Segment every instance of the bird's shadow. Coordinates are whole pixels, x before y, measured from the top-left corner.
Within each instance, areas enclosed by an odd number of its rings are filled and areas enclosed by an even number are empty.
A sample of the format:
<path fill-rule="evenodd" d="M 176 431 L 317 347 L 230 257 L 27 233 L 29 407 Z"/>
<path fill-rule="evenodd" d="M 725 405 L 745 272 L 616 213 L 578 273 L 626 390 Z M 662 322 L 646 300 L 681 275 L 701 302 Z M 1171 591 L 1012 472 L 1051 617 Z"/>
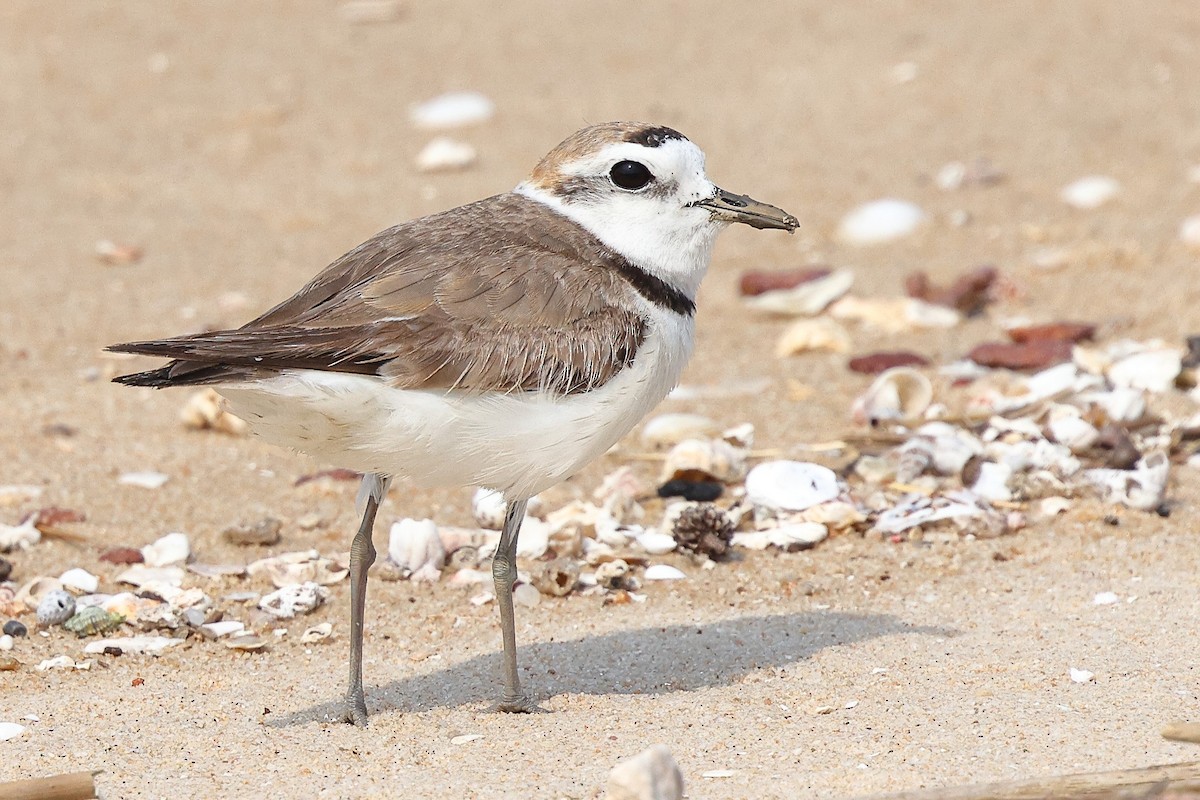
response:
<path fill-rule="evenodd" d="M 799 613 L 740 617 L 701 625 L 652 626 L 566 641 L 539 642 L 519 647 L 518 658 L 525 687 L 536 702 L 564 693 L 601 695 L 656 694 L 730 685 L 754 670 L 785 667 L 807 659 L 822 649 L 890 635 L 911 634 L 942 636 L 957 635 L 953 629 L 910 625 L 889 615 L 817 611 Z M 475 657 L 442 669 L 366 690 L 370 712 L 415 712 L 494 701 L 500 690 L 500 652 Z M 272 719 L 266 725 L 281 727 L 340 718 L 344 705 L 340 696 Z"/>

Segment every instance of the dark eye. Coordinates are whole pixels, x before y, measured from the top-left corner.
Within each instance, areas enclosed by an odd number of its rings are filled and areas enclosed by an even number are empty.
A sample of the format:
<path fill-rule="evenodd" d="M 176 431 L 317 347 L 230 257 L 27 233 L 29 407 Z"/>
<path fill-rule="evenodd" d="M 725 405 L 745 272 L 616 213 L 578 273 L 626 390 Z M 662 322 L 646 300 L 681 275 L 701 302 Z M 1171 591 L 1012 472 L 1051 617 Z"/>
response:
<path fill-rule="evenodd" d="M 653 180 L 653 175 L 643 164 L 633 161 L 625 160 L 617 163 L 610 169 L 610 177 L 613 183 L 620 188 L 632 191 L 640 190 Z"/>

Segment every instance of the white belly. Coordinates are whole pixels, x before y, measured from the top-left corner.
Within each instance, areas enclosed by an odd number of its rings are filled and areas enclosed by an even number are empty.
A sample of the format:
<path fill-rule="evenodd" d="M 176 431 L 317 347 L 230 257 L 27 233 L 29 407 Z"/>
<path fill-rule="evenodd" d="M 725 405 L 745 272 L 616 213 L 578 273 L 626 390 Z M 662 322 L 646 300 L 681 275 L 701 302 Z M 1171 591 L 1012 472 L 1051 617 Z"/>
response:
<path fill-rule="evenodd" d="M 633 363 L 601 387 L 590 392 L 563 397 L 534 394 L 468 394 L 394 389 L 377 377 L 306 370 L 289 371 L 265 380 L 220 387 L 236 414 L 246 420 L 254 433 L 272 443 L 290 447 L 340 466 L 403 477 L 425 486 L 486 486 L 514 498 L 531 496 L 563 480 L 612 446 L 674 387 L 691 352 L 693 321 L 672 316 L 654 321 Z"/>

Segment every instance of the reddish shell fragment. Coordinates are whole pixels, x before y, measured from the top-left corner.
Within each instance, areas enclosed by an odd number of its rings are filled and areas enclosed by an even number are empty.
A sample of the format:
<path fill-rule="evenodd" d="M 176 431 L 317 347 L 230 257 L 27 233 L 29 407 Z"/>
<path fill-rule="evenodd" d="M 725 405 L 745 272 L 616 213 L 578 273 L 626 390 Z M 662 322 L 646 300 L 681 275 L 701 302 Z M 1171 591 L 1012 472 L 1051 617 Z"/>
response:
<path fill-rule="evenodd" d="M 947 287 L 941 288 L 932 283 L 927 274 L 922 271 L 912 272 L 905 280 L 906 293 L 910 296 L 934 304 L 953 308 L 968 316 L 980 313 L 987 304 L 992 300 L 991 289 L 1000 276 L 998 271 L 994 266 L 986 265 L 968 271 Z"/>
<path fill-rule="evenodd" d="M 52 529 L 64 524 L 79 523 L 86 520 L 85 514 L 75 510 L 52 506 L 43 508 L 34 512 L 34 525 L 40 530 Z"/>
<path fill-rule="evenodd" d="M 755 296 L 769 291 L 786 290 L 828 276 L 832 270 L 822 267 L 809 267 L 784 270 L 751 270 L 742 274 L 739 281 L 739 291 L 742 296 Z"/>
<path fill-rule="evenodd" d="M 918 354 L 907 351 L 883 351 L 855 357 L 848 362 L 849 369 L 854 372 L 866 374 L 877 374 L 894 367 L 907 366 L 925 366 L 930 363 L 928 359 Z"/>
<path fill-rule="evenodd" d="M 1027 370 L 1040 369 L 1069 361 L 1072 355 L 1073 342 L 1062 340 L 1038 340 L 1024 343 L 987 343 L 979 345 L 970 351 L 967 358 L 982 366 L 992 368 L 1005 368 L 1015 370 Z"/>
<path fill-rule="evenodd" d="M 1096 331 L 1096 326 L 1089 323 L 1057 322 L 1046 324 L 1012 328 L 1007 331 L 1008 335 L 1014 342 L 1021 343 L 1052 341 L 1063 341 L 1073 343 L 1092 339 Z"/>
<path fill-rule="evenodd" d="M 100 561 L 116 564 L 128 564 L 143 563 L 145 558 L 139 549 L 128 547 L 116 547 L 107 550 L 98 557 Z"/>

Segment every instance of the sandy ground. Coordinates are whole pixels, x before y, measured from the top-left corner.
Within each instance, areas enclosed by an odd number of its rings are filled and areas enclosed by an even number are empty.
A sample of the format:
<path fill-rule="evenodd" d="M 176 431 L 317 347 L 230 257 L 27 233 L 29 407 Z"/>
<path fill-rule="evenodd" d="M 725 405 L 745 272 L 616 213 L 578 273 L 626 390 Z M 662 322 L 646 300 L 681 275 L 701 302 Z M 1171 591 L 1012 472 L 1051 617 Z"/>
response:
<path fill-rule="evenodd" d="M 740 228 L 724 235 L 702 294 L 697 354 L 686 383 L 739 385 L 765 377 L 769 388 L 753 397 L 664 404 L 758 427 L 760 445 L 786 451 L 847 432 L 849 400 L 867 384 L 834 355 L 777 360 L 768 355 L 782 324 L 746 315 L 733 290 L 742 269 L 823 262 L 855 269 L 861 294 L 897 294 L 909 269 L 926 268 L 940 281 L 981 262 L 998 264 L 1021 293 L 951 333 L 909 335 L 900 343 L 946 362 L 997 331 L 997 317 L 1086 318 L 1120 334 L 1174 340 L 1198 330 L 1196 260 L 1175 239 L 1180 219 L 1200 209 L 1200 188 L 1185 175 L 1200 158 L 1200 18 L 1192 2 L 840 3 L 413 3 L 391 24 L 348 25 L 334 3 L 48 4 L 0 3 L 0 484 L 42 484 L 44 503 L 86 511 L 85 543 L 50 542 L 15 557 L 17 580 L 81 565 L 110 581 L 116 570 L 96 560 L 102 549 L 185 530 L 203 561 L 247 560 L 219 537 L 235 521 L 320 514 L 325 528 L 286 527 L 282 549 L 345 550 L 354 526 L 351 486 L 321 492 L 292 485 L 321 464 L 247 440 L 182 430 L 176 418 L 183 395 L 116 388 L 104 379 L 130 366 L 99 353 L 109 343 L 237 324 L 288 294 L 323 265 L 381 227 L 510 188 L 556 142 L 585 123 L 632 117 L 676 126 L 705 148 L 716 182 L 792 210 L 804 225 L 794 238 Z M 1188 760 L 1197 752 L 1157 736 L 1162 723 L 1197 715 L 1197 477 L 1180 470 L 1170 519 L 1121 511 L 1119 527 L 1100 524 L 1098 503 L 1003 539 L 901 545 L 843 536 L 801 555 L 754 554 L 707 572 L 673 556 L 690 580 L 649 587 L 645 606 L 602 606 L 595 596 L 545 602 L 517 614 L 523 672 L 545 715 L 488 714 L 500 644 L 494 607 L 468 604 L 469 589 L 374 582 L 367 631 L 368 730 L 323 722 L 343 692 L 348 587 L 259 656 L 201 643 L 160 658 L 110 657 L 88 673 L 34 672 L 31 663 L 82 647 L 61 632 L 17 643 L 24 670 L 0 676 L 0 719 L 38 715 L 21 738 L 0 744 L 0 781 L 97 767 L 104 797 L 597 797 L 613 763 L 660 741 L 673 749 L 695 798 L 824 797 Z M 481 150 L 479 164 L 458 174 L 418 175 L 411 163 L 429 137 L 407 121 L 410 104 L 461 87 L 486 92 L 499 106 L 493 121 L 458 134 Z M 918 202 L 934 220 L 917 237 L 861 251 L 834 241 L 835 222 L 854 204 L 889 194 Z M 466 522 L 469 492 L 394 492 L 382 514 Z M 943 193 L 929 179 L 944 162 L 987 157 L 1008 176 L 999 186 Z M 1072 211 L 1056 195 L 1069 180 L 1098 171 L 1122 181 L 1120 198 L 1095 212 Z M 587 493 L 637 445 L 628 445 L 547 496 L 553 504 Z M 102 266 L 92 252 L 100 238 L 139 244 L 147 255 L 134 265 Z M 158 492 L 117 485 L 117 473 L 147 468 L 172 476 Z M 1029 266 L 1039 246 L 1062 246 L 1075 255 L 1059 272 Z M 308 624 L 333 621 L 333 642 L 305 647 L 297 637 Z M 884 335 L 855 331 L 856 352 L 893 343 Z M 1094 671 L 1094 683 L 1071 683 L 1069 666 Z M 14 523 L 30 505 L 0 509 L 0 520 Z M 1116 591 L 1122 603 L 1093 606 L 1099 591 Z M 916 77 L 897 84 L 895 66 L 909 62 Z M 67 439 L 43 433 L 56 423 L 78 430 Z M 962 228 L 945 221 L 958 208 L 972 216 Z"/>

